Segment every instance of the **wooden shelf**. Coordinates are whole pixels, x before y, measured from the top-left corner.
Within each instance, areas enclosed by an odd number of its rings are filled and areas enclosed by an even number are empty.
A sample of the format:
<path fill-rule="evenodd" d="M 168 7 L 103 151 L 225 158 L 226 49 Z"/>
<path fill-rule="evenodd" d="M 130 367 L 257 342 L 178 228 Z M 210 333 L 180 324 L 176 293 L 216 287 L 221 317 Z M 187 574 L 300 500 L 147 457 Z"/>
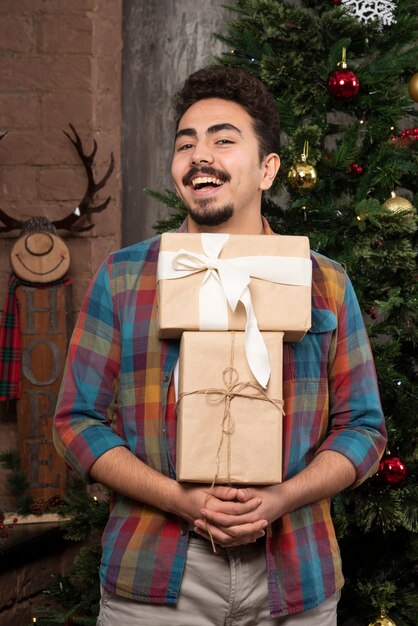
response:
<path fill-rule="evenodd" d="M 46 513 L 41 515 L 33 515 L 33 514 L 25 516 L 17 514 L 8 514 L 5 518 L 3 522 L 5 526 L 8 525 L 13 524 L 14 527 L 30 524 L 41 524 L 60 523 L 68 520 L 71 518 L 61 516 L 56 513 Z M 17 518 L 16 522 L 12 521 Z"/>
<path fill-rule="evenodd" d="M 7 537 L 0 538 L 0 547 L 1 561 L 7 561 L 7 556 L 15 555 L 19 553 L 23 555 L 27 553 L 37 544 L 42 545 L 50 541 L 53 536 L 62 536 L 61 531 L 62 522 L 68 521 L 69 517 L 63 517 L 55 513 L 46 513 L 42 515 L 30 515 L 24 516 L 16 514 L 8 514 L 3 521 L 4 528 L 0 533 L 7 533 Z M 17 518 L 16 522 L 12 521 Z"/>

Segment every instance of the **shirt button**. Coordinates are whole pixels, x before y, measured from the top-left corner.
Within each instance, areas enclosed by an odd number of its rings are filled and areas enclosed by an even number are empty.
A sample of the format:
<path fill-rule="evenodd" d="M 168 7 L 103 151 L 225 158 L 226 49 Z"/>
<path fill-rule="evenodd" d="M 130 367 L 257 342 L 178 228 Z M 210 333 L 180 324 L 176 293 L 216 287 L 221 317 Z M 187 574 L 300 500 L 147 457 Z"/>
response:
<path fill-rule="evenodd" d="M 163 382 L 166 383 L 169 381 L 169 377 L 166 373 L 163 377 Z"/>

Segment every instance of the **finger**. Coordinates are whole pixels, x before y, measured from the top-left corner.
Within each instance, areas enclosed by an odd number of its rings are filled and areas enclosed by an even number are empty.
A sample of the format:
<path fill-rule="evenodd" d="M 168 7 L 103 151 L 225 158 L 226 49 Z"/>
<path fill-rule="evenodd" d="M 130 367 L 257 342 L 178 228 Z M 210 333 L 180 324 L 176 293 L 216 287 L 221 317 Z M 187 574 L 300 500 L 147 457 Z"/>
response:
<path fill-rule="evenodd" d="M 253 524 L 259 522 L 266 521 L 265 519 L 255 515 L 254 512 L 246 515 L 237 517 L 238 516 L 230 516 L 219 514 L 215 514 L 201 517 L 203 520 L 219 527 L 226 528 L 224 529 L 240 526 L 244 526 L 248 524 Z"/>
<path fill-rule="evenodd" d="M 232 502 L 216 500 L 208 500 L 205 506 L 202 507 L 202 510 L 215 511 L 229 515 L 242 515 L 249 512 L 254 511 L 259 507 L 262 502 L 262 498 L 253 498 L 245 502 L 238 502 L 235 500 Z"/>
<path fill-rule="evenodd" d="M 255 533 L 260 534 L 262 537 L 269 523 L 265 520 L 258 520 L 255 522 L 249 522 L 249 524 L 226 527 L 219 527 L 203 519 L 200 518 L 194 521 L 194 526 L 201 531 L 206 532 L 209 530 L 216 533 L 216 535 L 226 535 L 233 540 Z"/>
<path fill-rule="evenodd" d="M 254 493 L 251 489 L 247 488 L 243 488 L 241 489 L 237 489 L 237 493 L 236 498 L 239 502 L 245 502 L 255 497 Z"/>
<path fill-rule="evenodd" d="M 225 527 L 231 527 L 239 525 L 241 526 L 250 523 L 254 523 L 260 521 L 265 521 L 265 518 L 258 514 L 257 509 L 242 513 L 238 515 L 236 514 L 229 514 L 218 511 L 215 511 L 207 509 L 202 509 L 201 514 L 203 519 L 218 526 Z"/>
<path fill-rule="evenodd" d="M 229 515 L 234 515 L 238 516 L 246 514 L 256 510 L 260 505 L 262 501 L 261 498 L 255 498 L 245 503 L 237 502 L 221 502 L 218 500 L 208 501 L 204 507 L 200 510 L 203 516 L 208 512 L 212 513 L 217 512 Z"/>
<path fill-rule="evenodd" d="M 230 547 L 248 544 L 254 542 L 265 535 L 265 529 L 267 525 L 265 521 L 234 528 L 224 529 L 218 527 L 211 524 L 206 524 L 201 520 L 196 520 L 195 525 L 195 532 L 208 539 L 212 538 L 213 541 L 223 547 Z"/>
<path fill-rule="evenodd" d="M 238 489 L 233 487 L 227 486 L 216 486 L 210 491 L 207 492 L 219 499 L 227 501 L 232 501 L 236 500 L 237 496 Z"/>
<path fill-rule="evenodd" d="M 215 544 L 224 548 L 231 548 L 234 546 L 242 545 L 256 542 L 258 537 L 256 533 L 243 537 L 239 537 L 239 539 L 233 538 L 226 533 L 222 532 L 219 528 L 208 526 L 205 531 L 201 528 L 195 527 L 195 533 Z"/>

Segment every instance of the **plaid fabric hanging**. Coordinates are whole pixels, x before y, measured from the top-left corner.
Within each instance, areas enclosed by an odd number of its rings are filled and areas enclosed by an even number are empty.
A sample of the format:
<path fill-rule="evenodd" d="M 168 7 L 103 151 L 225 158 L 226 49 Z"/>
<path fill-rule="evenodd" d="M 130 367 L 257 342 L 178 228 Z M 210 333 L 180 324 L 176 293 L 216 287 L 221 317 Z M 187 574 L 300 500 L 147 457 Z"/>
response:
<path fill-rule="evenodd" d="M 13 273 L 9 280 L 9 287 L 5 306 L 0 324 L 0 400 L 6 400 L 20 397 L 21 393 L 20 371 L 22 350 L 20 325 L 19 306 L 16 290 L 22 281 Z"/>
<path fill-rule="evenodd" d="M 22 280 L 12 272 L 9 281 L 8 293 L 0 325 L 0 400 L 16 399 L 21 397 L 21 379 L 20 374 L 21 370 L 22 348 L 21 331 L 19 307 L 19 303 L 16 291 L 20 284 L 43 289 L 52 287 L 61 284 L 67 285 L 72 283 L 71 279 L 67 277 L 50 283 L 30 283 Z"/>

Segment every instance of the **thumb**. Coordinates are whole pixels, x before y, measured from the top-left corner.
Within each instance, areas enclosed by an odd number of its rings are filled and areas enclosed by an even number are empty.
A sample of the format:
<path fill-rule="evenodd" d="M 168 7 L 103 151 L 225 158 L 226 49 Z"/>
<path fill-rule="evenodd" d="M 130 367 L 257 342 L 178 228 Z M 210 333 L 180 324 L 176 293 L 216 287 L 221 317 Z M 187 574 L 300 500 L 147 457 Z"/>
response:
<path fill-rule="evenodd" d="M 236 498 L 238 501 L 243 503 L 248 501 L 254 497 L 254 495 L 251 490 L 251 489 L 247 488 L 243 488 L 241 489 L 237 489 L 237 493 Z"/>

